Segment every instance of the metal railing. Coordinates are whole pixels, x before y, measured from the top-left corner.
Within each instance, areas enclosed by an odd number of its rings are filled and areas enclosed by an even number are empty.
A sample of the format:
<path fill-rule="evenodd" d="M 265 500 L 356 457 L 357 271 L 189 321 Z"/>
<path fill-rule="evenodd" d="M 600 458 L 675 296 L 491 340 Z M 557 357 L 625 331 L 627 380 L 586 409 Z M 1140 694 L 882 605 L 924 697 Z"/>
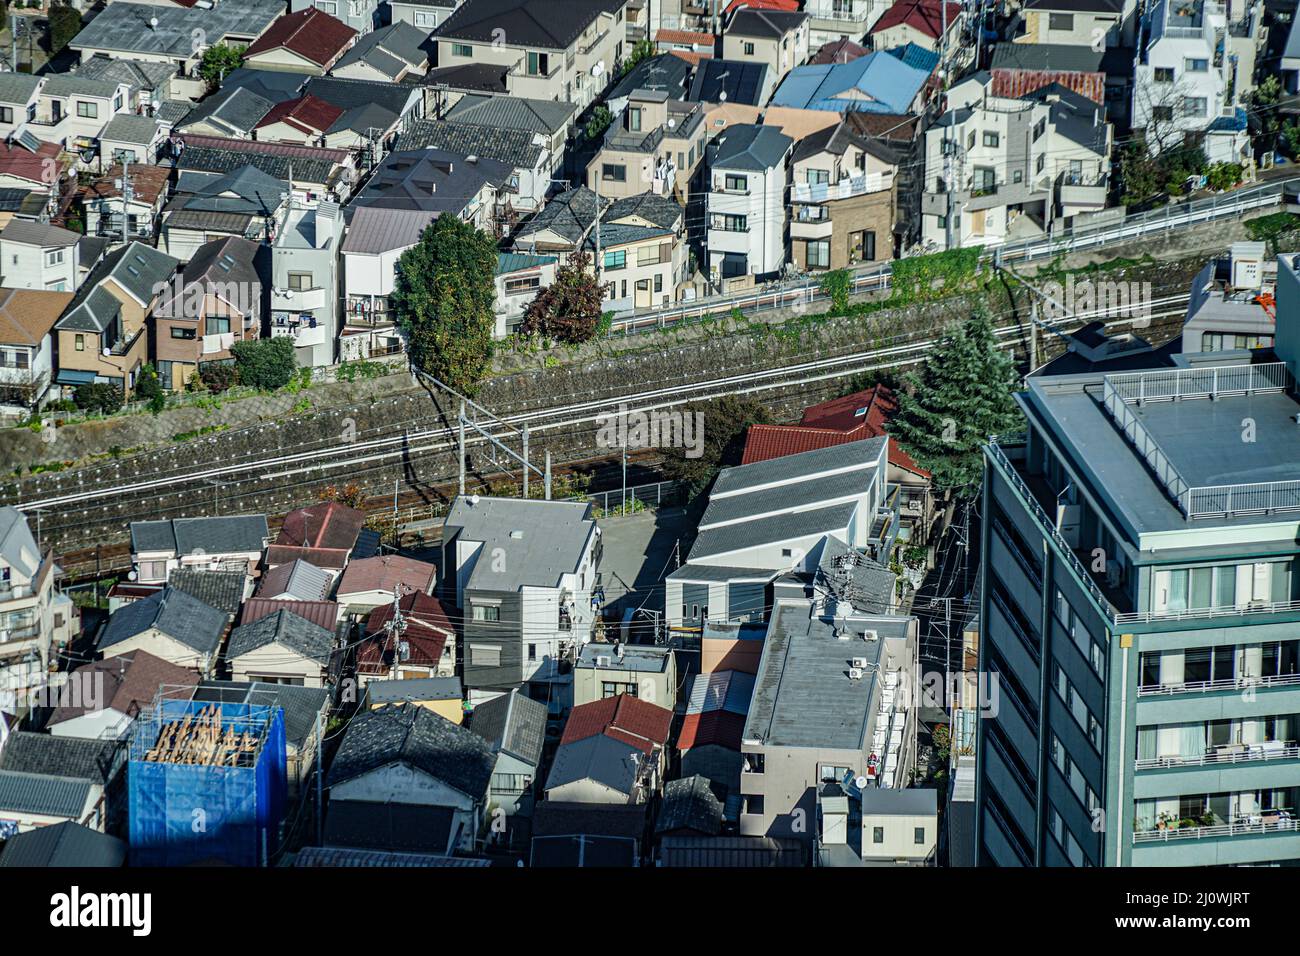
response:
<path fill-rule="evenodd" d="M 1103 406 L 1131 446 L 1136 450 L 1172 498 L 1182 506 L 1189 487 L 1155 440 L 1128 406 L 1108 375 L 1103 384 Z"/>
<path fill-rule="evenodd" d="M 1134 770 L 1165 769 L 1198 766 L 1207 766 L 1279 759 L 1292 759 L 1300 757 L 1300 745 L 1293 741 L 1274 746 L 1268 743 L 1244 744 L 1218 748 L 1197 756 L 1165 756 L 1134 760 Z"/>
<path fill-rule="evenodd" d="M 989 456 L 999 467 L 1005 477 L 1029 507 L 1040 526 L 1040 530 L 1053 542 L 1073 572 L 1076 579 L 1087 591 L 1103 614 L 1113 622 L 1116 616 L 1116 610 L 1094 581 L 1069 545 L 1057 530 L 1055 523 L 1050 519 L 1002 449 L 1002 445 L 1023 444 L 1024 440 L 1008 435 L 996 440 L 990 441 L 987 446 Z"/>
<path fill-rule="evenodd" d="M 1114 621 L 1118 624 L 1147 623 L 1162 621 L 1196 620 L 1221 617 L 1294 612 L 1300 611 L 1300 599 L 1275 602 L 1251 602 L 1245 605 L 1158 611 L 1129 612 L 1117 614 Z"/>
<path fill-rule="evenodd" d="M 1238 677 L 1207 681 L 1186 682 L 1177 684 L 1140 685 L 1138 689 L 1138 697 L 1159 696 L 1167 696 L 1179 694 L 1225 691 L 1237 691 L 1250 688 L 1291 686 L 1300 684 L 1300 674 L 1251 677 Z"/>
<path fill-rule="evenodd" d="M 1277 362 L 1257 365 L 1235 365 L 1107 375 L 1105 380 L 1110 389 L 1126 404 L 1228 396 L 1287 391 L 1293 383 L 1285 362 Z"/>
<path fill-rule="evenodd" d="M 1271 822 L 1263 822 L 1264 818 L 1262 814 L 1257 822 L 1250 822 L 1252 818 L 1240 818 L 1229 823 L 1195 827 L 1159 829 L 1133 832 L 1134 843 L 1163 842 L 1173 840 L 1229 837 L 1253 834 L 1263 834 L 1282 831 L 1300 831 L 1300 826 L 1294 817 L 1279 817 Z"/>
<path fill-rule="evenodd" d="M 1222 517 L 1240 515 L 1300 511 L 1300 481 L 1291 480 L 1259 483 L 1218 486 L 1199 486 L 1186 489 L 1185 500 L 1181 502 L 1185 513 L 1191 518 L 1206 517 Z"/>

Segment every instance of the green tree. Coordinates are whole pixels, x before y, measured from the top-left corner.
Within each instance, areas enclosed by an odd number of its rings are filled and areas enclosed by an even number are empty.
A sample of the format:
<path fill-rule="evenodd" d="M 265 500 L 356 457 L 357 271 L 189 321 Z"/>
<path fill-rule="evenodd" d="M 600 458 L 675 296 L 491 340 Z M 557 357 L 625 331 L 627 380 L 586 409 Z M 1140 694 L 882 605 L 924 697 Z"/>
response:
<path fill-rule="evenodd" d="M 73 399 L 78 409 L 89 411 L 96 411 L 111 415 L 123 406 L 123 391 L 118 385 L 110 383 L 85 383 L 76 388 Z"/>
<path fill-rule="evenodd" d="M 48 32 L 50 51 L 51 55 L 60 53 L 82 29 L 83 21 L 81 13 L 65 2 L 56 2 L 50 7 L 48 15 Z"/>
<path fill-rule="evenodd" d="M 566 264 L 559 267 L 551 284 L 540 291 L 526 311 L 520 329 L 524 335 L 538 335 L 568 344 L 577 344 L 591 339 L 601 324 L 604 299 L 608 284 L 599 283 L 591 270 L 592 258 L 588 253 L 573 253 Z"/>
<path fill-rule="evenodd" d="M 627 59 L 623 62 L 618 75 L 620 79 L 629 73 L 642 61 L 656 55 L 658 51 L 654 42 L 648 38 L 643 38 L 637 42 L 629 52 Z"/>
<path fill-rule="evenodd" d="M 419 242 L 402 254 L 398 264 L 396 283 L 389 303 L 406 336 L 411 364 L 465 394 L 474 394 L 488 369 L 493 352 L 495 285 L 497 250 L 492 236 L 455 216 L 441 216 L 424 231 Z"/>
<path fill-rule="evenodd" d="M 159 414 L 166 406 L 166 395 L 154 365 L 150 363 L 142 367 L 136 381 L 134 389 L 134 400 L 147 402 L 149 410 L 154 414 Z"/>
<path fill-rule="evenodd" d="M 209 47 L 202 55 L 198 69 L 199 77 L 205 81 L 209 91 L 217 89 L 226 76 L 243 65 L 245 47 L 228 45 L 224 43 L 217 43 Z"/>
<path fill-rule="evenodd" d="M 236 363 L 238 379 L 242 384 L 264 391 L 273 391 L 283 387 L 293 380 L 297 370 L 292 339 L 286 336 L 279 336 L 271 338 L 246 340 L 234 343 L 230 349 Z"/>
<path fill-rule="evenodd" d="M 739 464 L 743 452 L 746 431 L 750 425 L 770 423 L 771 415 L 767 407 L 753 397 L 742 395 L 729 395 L 706 401 L 687 404 L 682 410 L 683 415 L 702 414 L 703 439 L 701 453 L 698 457 L 687 457 L 696 453 L 691 448 L 664 448 L 663 474 L 670 480 L 683 482 L 691 497 L 705 490 L 721 468 Z"/>
<path fill-rule="evenodd" d="M 954 489 L 960 497 L 976 494 L 982 471 L 982 446 L 992 436 L 1020 428 L 1021 417 L 1012 396 L 1020 384 L 1011 358 L 1001 350 L 988 317 L 979 313 L 944 334 L 920 370 L 909 375 L 905 389 L 899 397 L 899 410 L 890 429 L 892 437 L 923 467 L 930 471 L 937 488 Z"/>
<path fill-rule="evenodd" d="M 585 135 L 588 140 L 594 141 L 602 137 L 613 121 L 613 116 L 611 112 L 604 104 L 596 106 L 592 111 L 584 129 Z"/>

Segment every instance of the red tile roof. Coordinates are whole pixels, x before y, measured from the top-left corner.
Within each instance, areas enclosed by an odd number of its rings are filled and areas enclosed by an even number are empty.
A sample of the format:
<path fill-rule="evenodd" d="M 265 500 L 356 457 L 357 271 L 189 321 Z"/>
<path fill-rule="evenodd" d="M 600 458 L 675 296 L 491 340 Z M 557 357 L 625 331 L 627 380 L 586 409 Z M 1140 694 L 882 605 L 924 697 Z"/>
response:
<path fill-rule="evenodd" d="M 103 694 L 82 705 L 57 707 L 48 723 L 55 724 L 77 717 L 102 705 L 127 715 L 133 715 L 151 704 L 161 685 L 196 685 L 200 678 L 196 671 L 181 667 L 141 650 L 84 665 L 73 671 L 83 679 L 96 680 L 89 675 L 102 674 Z"/>
<path fill-rule="evenodd" d="M 255 597 L 247 600 L 243 605 L 240 624 L 247 625 L 280 610 L 286 610 L 334 632 L 338 618 L 338 603 L 330 601 L 297 601 Z"/>
<path fill-rule="evenodd" d="M 944 15 L 939 0 L 899 0 L 877 20 L 870 33 L 876 33 L 894 26 L 905 24 L 934 39 L 938 39 L 942 33 Z M 947 22 L 950 27 L 955 23 L 961 12 L 961 4 L 954 2 L 948 2 Z"/>
<path fill-rule="evenodd" d="M 711 49 L 715 46 L 715 38 L 712 33 L 667 29 L 660 29 L 655 36 L 656 43 L 673 43 L 707 47 Z"/>
<path fill-rule="evenodd" d="M 672 719 L 672 711 L 626 694 L 616 696 L 573 707 L 560 742 L 566 744 L 602 734 L 637 748 L 649 754 L 655 745 L 666 746 Z"/>
<path fill-rule="evenodd" d="M 454 635 L 455 631 L 449 616 L 438 598 L 425 593 L 410 593 L 403 596 L 399 603 L 407 622 L 417 622 L 450 635 Z M 365 634 L 371 635 L 381 632 L 385 624 L 393 615 L 392 604 L 386 604 L 371 611 L 365 623 Z"/>
<path fill-rule="evenodd" d="M 694 747 L 708 745 L 720 745 L 736 751 L 740 750 L 746 716 L 728 711 L 720 710 L 702 713 L 686 714 L 678 742 L 678 749 L 684 752 Z"/>
<path fill-rule="evenodd" d="M 887 433 L 887 424 L 897 410 L 897 402 L 891 390 L 882 385 L 839 398 L 806 408 L 799 426 L 753 425 L 748 429 L 741 464 L 749 464 L 883 435 Z M 930 474 L 914 462 L 896 442 L 890 441 L 889 463 L 927 478 Z M 856 411 L 866 408 L 860 417 Z"/>
<path fill-rule="evenodd" d="M 330 66 L 353 42 L 359 32 L 316 7 L 308 7 L 295 13 L 286 14 L 275 21 L 265 33 L 246 49 L 245 58 L 277 49 L 287 49 L 322 67 Z"/>
<path fill-rule="evenodd" d="M 739 9 L 746 7 L 757 10 L 774 10 L 792 12 L 796 12 L 800 9 L 798 0 L 733 0 L 726 8 L 725 13 L 729 15 Z"/>
<path fill-rule="evenodd" d="M 865 47 L 845 38 L 824 44 L 809 60 L 809 65 L 824 65 L 849 62 L 865 56 L 869 52 Z"/>
<path fill-rule="evenodd" d="M 42 142 L 34 153 L 19 146 L 0 143 L 0 176 L 10 176 L 30 182 L 38 188 L 48 191 L 53 180 L 50 172 L 61 175 L 62 165 L 57 161 L 62 151 L 57 144 Z"/>
<path fill-rule="evenodd" d="M 343 114 L 344 110 L 317 97 L 309 94 L 297 99 L 282 102 L 274 106 L 261 121 L 257 123 L 255 128 L 260 129 L 278 122 L 282 122 L 308 135 L 319 135 L 328 131 Z"/>
<path fill-rule="evenodd" d="M 340 581 L 337 593 L 342 595 L 373 591 L 382 591 L 393 593 L 400 583 L 417 591 L 429 593 L 435 580 L 436 567 L 432 564 L 396 555 L 384 555 L 356 560 L 349 563 Z"/>
<path fill-rule="evenodd" d="M 454 629 L 441 603 L 437 598 L 421 593 L 405 595 L 400 602 L 407 625 L 403 635 L 409 646 L 409 656 L 405 662 L 415 666 L 434 667 L 441 661 L 447 640 L 454 640 Z M 388 604 L 373 610 L 367 618 L 364 630 L 367 639 L 358 647 L 357 660 L 358 671 L 369 674 L 387 672 L 394 648 L 384 626 L 393 616 L 392 604 Z"/>
<path fill-rule="evenodd" d="M 365 521 L 364 513 L 341 503 L 330 501 L 298 509 L 286 514 L 276 539 L 275 544 L 309 548 L 351 550 L 354 546 Z"/>

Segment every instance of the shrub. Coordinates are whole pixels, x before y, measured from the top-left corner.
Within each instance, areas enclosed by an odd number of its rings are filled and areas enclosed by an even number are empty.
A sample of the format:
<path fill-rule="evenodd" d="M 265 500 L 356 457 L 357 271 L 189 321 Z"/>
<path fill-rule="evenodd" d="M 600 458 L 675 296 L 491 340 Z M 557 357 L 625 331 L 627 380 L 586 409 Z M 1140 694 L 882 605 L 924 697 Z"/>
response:
<path fill-rule="evenodd" d="M 283 387 L 293 380 L 297 372 L 292 340 L 284 335 L 267 339 L 257 339 L 237 342 L 232 345 L 230 351 L 234 357 L 240 383 L 264 391 L 273 391 Z"/>

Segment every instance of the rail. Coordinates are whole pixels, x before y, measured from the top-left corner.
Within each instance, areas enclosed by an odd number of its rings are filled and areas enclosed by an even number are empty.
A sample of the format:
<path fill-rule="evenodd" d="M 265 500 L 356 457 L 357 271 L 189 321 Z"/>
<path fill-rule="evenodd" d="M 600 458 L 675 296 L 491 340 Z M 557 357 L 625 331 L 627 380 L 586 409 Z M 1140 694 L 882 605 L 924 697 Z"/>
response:
<path fill-rule="evenodd" d="M 1133 837 L 1134 843 L 1167 842 L 1173 840 L 1214 838 L 1269 833 L 1284 831 L 1294 832 L 1300 829 L 1295 818 L 1288 816 L 1284 818 L 1279 817 L 1271 822 L 1264 822 L 1262 814 L 1257 822 L 1252 822 L 1252 818 L 1245 818 L 1227 823 L 1208 826 L 1169 828 L 1134 832 Z"/>
<path fill-rule="evenodd" d="M 1287 613 L 1300 611 L 1300 599 L 1275 602 L 1251 602 L 1245 605 L 1159 611 L 1129 612 L 1117 614 L 1115 620 L 1117 624 L 1151 623 L 1165 621 L 1198 620 L 1202 619 L 1263 614 Z"/>
<path fill-rule="evenodd" d="M 1167 769 L 1197 766 L 1210 766 L 1279 759 L 1292 759 L 1300 757 L 1300 745 L 1294 742 L 1288 742 L 1278 746 L 1272 746 L 1268 743 L 1238 745 L 1230 748 L 1223 747 L 1195 756 L 1168 756 L 1140 759 L 1134 762 L 1134 770 Z"/>
<path fill-rule="evenodd" d="M 1130 409 L 1108 375 L 1104 380 L 1103 391 L 1103 406 L 1110 415 L 1125 438 L 1144 460 L 1154 475 L 1173 499 L 1186 511 L 1185 500 L 1189 487 L 1158 444 L 1138 418 Z"/>
<path fill-rule="evenodd" d="M 1207 681 L 1187 682 L 1175 684 L 1143 685 L 1138 688 L 1138 697 L 1167 696 L 1179 694 L 1233 691 L 1262 687 L 1271 687 L 1292 686 L 1300 684 L 1300 674 L 1289 674 L 1255 677 L 1238 677 Z"/>
<path fill-rule="evenodd" d="M 1257 365 L 1234 365 L 1106 375 L 1105 380 L 1120 400 L 1127 404 L 1133 404 L 1287 391 L 1293 383 L 1285 362 L 1277 362 Z"/>

